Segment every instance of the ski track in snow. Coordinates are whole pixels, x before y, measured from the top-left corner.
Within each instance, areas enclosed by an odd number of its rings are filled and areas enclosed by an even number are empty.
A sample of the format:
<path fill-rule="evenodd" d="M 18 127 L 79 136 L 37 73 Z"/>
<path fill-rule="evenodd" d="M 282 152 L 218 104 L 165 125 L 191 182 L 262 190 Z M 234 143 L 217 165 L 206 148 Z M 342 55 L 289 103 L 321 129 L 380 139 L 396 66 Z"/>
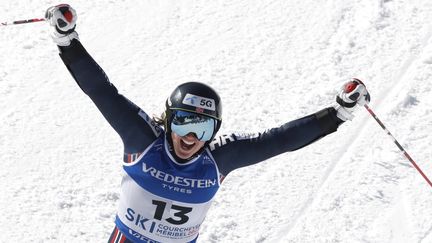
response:
<path fill-rule="evenodd" d="M 393 80 L 397 80 L 396 85 L 391 82 L 387 82 L 388 84 L 387 88 L 382 90 L 380 94 L 376 97 L 377 102 L 374 102 L 374 110 L 380 107 L 380 105 L 386 101 L 387 97 L 393 95 L 404 87 L 400 87 L 404 84 L 405 77 L 409 70 L 412 66 L 415 61 L 418 61 L 421 56 L 426 48 L 428 43 L 431 39 L 432 33 L 432 29 L 430 25 L 426 28 L 429 30 L 422 40 L 421 45 L 420 51 L 417 53 L 412 53 L 401 66 L 399 73 L 395 75 Z"/>
<path fill-rule="evenodd" d="M 340 166 L 340 161 L 344 160 L 344 158 L 351 147 L 368 135 L 367 133 L 370 126 L 379 126 L 375 121 L 369 117 L 365 117 L 361 123 L 363 125 L 354 129 L 349 139 L 350 142 L 345 144 L 345 146 L 335 153 L 331 161 L 335 161 L 334 163 L 330 164 L 316 189 L 311 194 L 303 206 L 289 224 L 281 229 L 278 229 L 278 233 L 273 235 L 270 241 L 272 242 L 282 238 L 285 235 L 289 235 L 292 228 L 294 228 L 301 217 L 306 214 L 311 205 L 312 205 L 320 193 L 321 189 L 332 175 L 337 167 Z M 422 55 L 431 38 L 432 32 L 430 27 L 428 27 L 429 32 L 422 38 L 420 50 L 408 56 L 401 66 L 400 71 L 391 79 L 397 82 L 387 82 L 387 87 L 381 91 L 381 93 L 373 96 L 373 100 L 378 100 L 374 104 L 373 110 L 378 110 L 383 103 L 386 103 L 386 98 L 400 92 L 403 88 L 406 74 L 409 73 L 410 69 L 413 65 Z M 432 231 L 432 225 L 419 241 L 422 242 Z M 397 212 L 403 215 L 406 215 L 406 210 L 402 210 L 402 212 Z M 415 169 L 410 163 L 411 169 Z M 397 229 L 401 230 L 402 225 Z M 389 107 L 387 104 L 386 106 L 387 110 Z M 403 156 L 401 152 L 399 156 Z M 390 142 L 391 138 L 387 141 Z M 399 209 L 405 209 L 403 207 Z"/>
<path fill-rule="evenodd" d="M 371 125 L 370 122 L 366 124 L 366 119 L 363 119 L 362 126 L 356 127 L 354 131 L 347 140 L 351 142 L 345 144 L 345 146 L 340 148 L 332 157 L 331 161 L 335 161 L 328 166 L 320 182 L 316 189 L 312 193 L 294 218 L 290 224 L 282 229 L 278 229 L 279 233 L 275 234 L 274 239 L 278 239 L 282 237 L 282 235 L 288 235 L 299 219 L 307 212 L 308 208 L 312 205 L 320 191 L 331 175 L 335 170 L 335 169 L 340 163 L 345 154 L 349 151 L 350 147 L 363 137 L 364 131 L 367 127 Z M 398 90 L 397 87 L 402 81 L 403 77 L 410 67 L 415 59 L 414 54 L 406 60 L 402 66 L 401 71 L 395 78 L 397 81 L 396 85 L 391 83 L 385 91 L 383 91 L 384 95 L 375 96 L 372 98 L 381 101 L 379 102 L 384 102 L 385 97 L 390 93 Z M 426 43 L 430 36 L 428 36 L 424 43 Z M 339 25 L 342 20 L 344 18 L 340 18 Z M 373 107 L 375 108 L 378 106 L 377 104 Z"/>
<path fill-rule="evenodd" d="M 363 131 L 367 128 L 367 124 L 363 122 L 363 125 L 355 129 L 348 139 L 350 142 L 346 144 L 343 148 L 341 147 L 332 157 L 331 161 L 335 161 L 328 166 L 319 184 L 315 190 L 311 194 L 298 213 L 292 220 L 292 221 L 288 226 L 278 230 L 280 233 L 275 234 L 274 238 L 276 239 L 280 238 L 284 235 L 288 235 L 291 230 L 296 224 L 301 217 L 307 212 L 308 208 L 312 205 L 320 191 L 320 189 L 324 186 L 328 179 L 332 174 L 335 170 L 335 169 L 339 164 L 341 160 L 348 151 L 351 146 L 358 140 L 362 137 Z"/>
<path fill-rule="evenodd" d="M 421 237 L 419 241 L 420 243 L 422 242 L 426 243 L 427 242 L 431 242 L 432 239 L 431 235 L 432 237 L 432 226 L 428 229 L 427 229 L 424 235 L 424 236 Z M 429 239 L 426 238 L 430 237 L 429 238 Z"/>

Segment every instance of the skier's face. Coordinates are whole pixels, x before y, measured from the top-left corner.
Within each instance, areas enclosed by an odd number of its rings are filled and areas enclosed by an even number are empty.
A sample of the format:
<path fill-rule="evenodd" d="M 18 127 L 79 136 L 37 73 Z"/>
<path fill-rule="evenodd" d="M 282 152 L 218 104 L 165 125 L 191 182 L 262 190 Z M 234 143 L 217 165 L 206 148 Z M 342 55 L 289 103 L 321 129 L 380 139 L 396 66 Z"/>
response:
<path fill-rule="evenodd" d="M 204 141 L 200 141 L 195 135 L 194 133 L 190 133 L 184 136 L 180 136 L 173 132 L 172 131 L 171 136 L 173 142 L 173 146 L 175 153 L 179 158 L 184 159 L 188 159 L 191 157 L 203 147 L 205 143 Z"/>

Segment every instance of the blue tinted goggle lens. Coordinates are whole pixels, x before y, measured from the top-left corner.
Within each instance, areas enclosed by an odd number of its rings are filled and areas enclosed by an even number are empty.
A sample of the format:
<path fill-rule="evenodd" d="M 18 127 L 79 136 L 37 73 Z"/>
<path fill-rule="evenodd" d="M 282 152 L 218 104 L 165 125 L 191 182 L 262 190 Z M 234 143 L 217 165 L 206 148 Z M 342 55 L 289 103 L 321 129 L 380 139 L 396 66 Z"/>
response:
<path fill-rule="evenodd" d="M 215 128 L 216 123 L 215 119 L 202 115 L 197 114 L 195 113 L 178 110 L 174 111 L 173 118 L 171 125 L 171 130 L 180 136 L 185 136 L 190 133 L 194 133 L 200 141 L 208 141 L 212 138 Z"/>

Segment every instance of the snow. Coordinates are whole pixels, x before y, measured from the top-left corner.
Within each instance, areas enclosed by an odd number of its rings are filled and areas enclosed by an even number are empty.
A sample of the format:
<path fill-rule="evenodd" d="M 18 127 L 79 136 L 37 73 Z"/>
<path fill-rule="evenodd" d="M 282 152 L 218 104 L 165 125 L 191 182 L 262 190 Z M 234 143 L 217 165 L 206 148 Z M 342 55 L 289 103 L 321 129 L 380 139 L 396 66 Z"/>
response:
<path fill-rule="evenodd" d="M 103 68 L 120 91 L 150 114 L 161 114 L 164 100 L 178 83 L 194 80 L 206 82 L 219 91 L 224 103 L 224 121 L 220 133 L 262 131 L 334 104 L 335 93 L 342 83 L 352 77 L 358 77 L 366 83 L 372 97 L 370 106 L 428 176 L 432 179 L 432 65 L 432 2 L 428 0 L 406 1 L 383 0 L 351 1 L 336 0 L 318 1 L 307 0 L 165 1 L 93 1 L 71 0 L 78 13 L 78 30 L 82 43 Z M 57 49 L 50 38 L 51 29 L 45 22 L 17 26 L 0 27 L 0 123 L 0 196 L 0 242 L 105 242 L 111 233 L 118 200 L 121 175 L 122 143 L 91 102 L 79 89 L 60 60 Z M 255 165 L 235 171 L 226 178 L 201 230 L 199 242 L 432 242 L 432 189 L 399 151 L 393 142 L 363 108 L 359 108 L 353 121 L 342 125 L 337 132 L 299 151 L 284 154 Z M 41 17 L 46 9 L 57 1 L 1 1 L 0 6 L 1 21 Z"/>

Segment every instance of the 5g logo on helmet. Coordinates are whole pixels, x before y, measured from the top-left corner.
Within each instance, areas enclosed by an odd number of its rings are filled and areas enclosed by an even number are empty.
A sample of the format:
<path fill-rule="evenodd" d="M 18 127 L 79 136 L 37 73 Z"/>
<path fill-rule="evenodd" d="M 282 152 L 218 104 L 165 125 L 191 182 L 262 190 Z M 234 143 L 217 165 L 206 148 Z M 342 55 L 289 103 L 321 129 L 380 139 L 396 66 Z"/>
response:
<path fill-rule="evenodd" d="M 187 93 L 189 94 L 186 94 L 182 102 L 183 104 L 193 106 L 199 108 L 207 109 L 208 110 L 215 111 L 215 107 L 216 107 L 214 99 L 203 97 L 191 94 Z"/>

